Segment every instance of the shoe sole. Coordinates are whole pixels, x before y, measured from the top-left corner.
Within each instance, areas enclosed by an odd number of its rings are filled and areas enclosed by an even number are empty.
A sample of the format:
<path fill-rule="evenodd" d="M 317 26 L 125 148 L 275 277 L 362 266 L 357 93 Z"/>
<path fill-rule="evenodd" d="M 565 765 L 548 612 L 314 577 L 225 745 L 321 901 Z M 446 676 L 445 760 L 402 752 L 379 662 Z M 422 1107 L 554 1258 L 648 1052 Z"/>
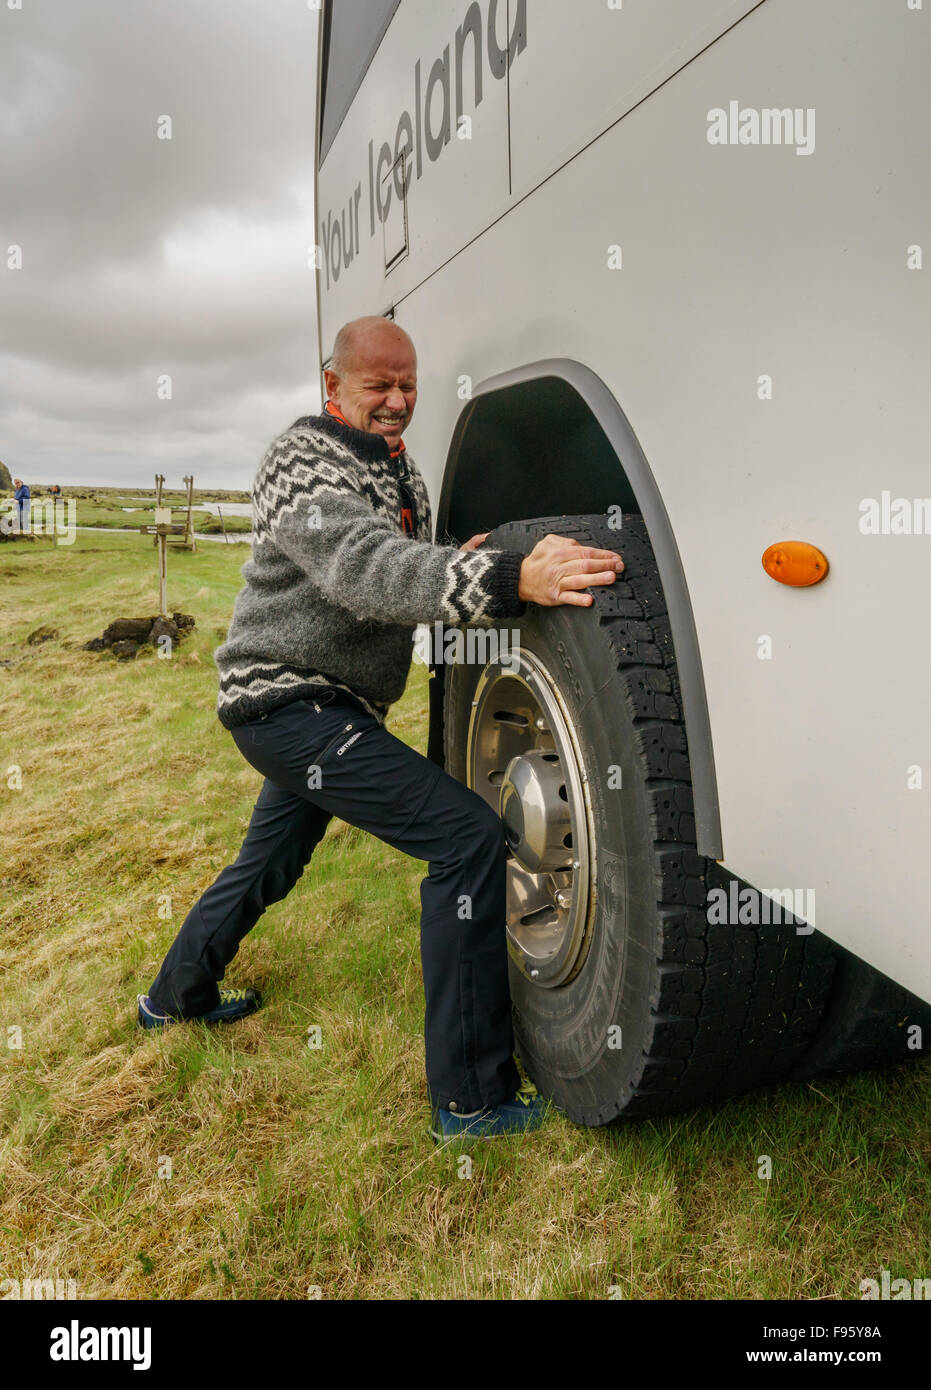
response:
<path fill-rule="evenodd" d="M 501 1130 L 491 1133 L 484 1133 L 479 1130 L 465 1130 L 460 1133 L 450 1135 L 446 1135 L 431 1128 L 429 1133 L 437 1143 L 442 1144 L 484 1142 L 516 1137 L 539 1130 L 545 1122 L 546 1115 L 540 1122 L 517 1129 Z"/>
<path fill-rule="evenodd" d="M 430 1133 L 436 1143 L 441 1144 L 466 1143 L 473 1143 L 498 1139 L 506 1137 L 503 1131 L 493 1134 L 484 1134 L 480 1132 L 474 1132 L 464 1131 L 458 1134 L 446 1135 L 431 1128 Z"/>
<path fill-rule="evenodd" d="M 188 1020 L 168 1016 L 163 1020 L 144 1022 L 142 1016 L 143 1011 L 140 1002 L 137 1016 L 137 1025 L 145 1031 L 153 1031 L 165 1028 L 185 1022 L 204 1022 L 209 1024 L 226 1023 L 231 1023 L 249 1016 L 258 1011 L 261 1006 L 261 1000 L 258 1000 L 250 1007 L 241 1013 L 234 1015 L 212 1019 L 201 1017 Z"/>
<path fill-rule="evenodd" d="M 204 1018 L 192 1020 L 205 1022 L 211 1024 L 223 1023 L 228 1024 L 250 1016 L 256 1012 L 261 1006 L 257 1003 L 256 1005 L 239 1014 L 212 1019 L 208 1019 Z"/>

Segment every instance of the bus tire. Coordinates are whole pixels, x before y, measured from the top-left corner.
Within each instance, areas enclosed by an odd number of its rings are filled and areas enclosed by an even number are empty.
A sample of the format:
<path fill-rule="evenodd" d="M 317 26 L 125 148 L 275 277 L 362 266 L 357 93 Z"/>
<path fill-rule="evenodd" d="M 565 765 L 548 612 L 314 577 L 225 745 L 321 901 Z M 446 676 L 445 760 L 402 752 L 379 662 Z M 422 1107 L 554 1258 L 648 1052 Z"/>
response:
<path fill-rule="evenodd" d="M 916 1061 L 925 1056 L 924 1045 L 931 1042 L 931 1006 L 847 950 L 837 947 L 838 963 L 829 1000 L 817 1032 L 796 1074 L 798 1080 L 821 1079 L 856 1071 Z"/>
<path fill-rule="evenodd" d="M 484 544 L 528 553 L 547 532 L 621 552 L 626 568 L 612 585 L 594 587 L 591 607 L 529 605 L 519 624 L 519 648 L 549 733 L 562 728 L 563 756 L 530 749 L 533 706 L 496 661 L 450 662 L 444 666 L 443 731 L 446 768 L 502 813 L 518 894 L 509 893 L 508 954 L 517 1055 L 540 1090 L 575 1122 L 593 1126 L 679 1111 L 786 1079 L 801 1064 L 822 1019 L 837 955 L 823 935 L 800 935 L 795 928 L 710 925 L 705 907 L 709 887 L 726 885 L 730 876 L 696 850 L 688 747 L 668 618 L 653 552 L 641 516 L 625 515 L 620 533 L 596 515 L 519 520 L 496 528 Z M 555 776 L 559 799 L 572 806 L 571 833 L 563 838 L 581 865 L 587 823 L 588 882 L 581 882 L 581 869 L 539 869 L 559 860 L 560 808 L 552 792 Z M 558 829 L 543 831 L 514 807 L 521 778 Z M 574 774 L 582 798 L 570 793 Z"/>

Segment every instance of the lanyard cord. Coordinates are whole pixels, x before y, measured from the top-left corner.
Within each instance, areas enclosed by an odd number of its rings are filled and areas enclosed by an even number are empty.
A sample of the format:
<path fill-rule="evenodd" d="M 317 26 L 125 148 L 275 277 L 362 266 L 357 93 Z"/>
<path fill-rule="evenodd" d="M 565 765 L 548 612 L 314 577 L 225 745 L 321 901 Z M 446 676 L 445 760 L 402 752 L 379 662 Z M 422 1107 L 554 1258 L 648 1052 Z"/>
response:
<path fill-rule="evenodd" d="M 401 498 L 401 525 L 406 534 L 413 535 L 417 524 L 415 499 L 405 465 L 404 476 L 399 472 L 397 481 Z"/>

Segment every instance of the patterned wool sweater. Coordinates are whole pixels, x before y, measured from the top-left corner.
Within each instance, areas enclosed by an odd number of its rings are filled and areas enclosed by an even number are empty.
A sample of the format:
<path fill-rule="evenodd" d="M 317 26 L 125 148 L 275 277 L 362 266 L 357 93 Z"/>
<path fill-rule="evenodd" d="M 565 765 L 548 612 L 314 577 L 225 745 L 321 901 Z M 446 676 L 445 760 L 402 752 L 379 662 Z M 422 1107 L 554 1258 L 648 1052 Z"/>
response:
<path fill-rule="evenodd" d="M 261 462 L 253 486 L 253 541 L 251 558 L 241 569 L 245 585 L 237 596 L 226 641 L 213 653 L 220 675 L 217 715 L 229 730 L 293 701 L 312 698 L 322 685 L 335 686 L 352 694 L 380 722 L 403 693 L 412 660 L 414 628 L 421 623 L 482 624 L 522 615 L 527 605 L 517 598 L 521 553 L 486 549 L 468 552 L 433 544 L 430 502 L 422 476 L 408 452 L 393 457 L 384 437 L 357 430 L 327 413 L 299 419 L 270 445 Z M 413 534 L 402 534 L 402 506 L 413 499 Z"/>

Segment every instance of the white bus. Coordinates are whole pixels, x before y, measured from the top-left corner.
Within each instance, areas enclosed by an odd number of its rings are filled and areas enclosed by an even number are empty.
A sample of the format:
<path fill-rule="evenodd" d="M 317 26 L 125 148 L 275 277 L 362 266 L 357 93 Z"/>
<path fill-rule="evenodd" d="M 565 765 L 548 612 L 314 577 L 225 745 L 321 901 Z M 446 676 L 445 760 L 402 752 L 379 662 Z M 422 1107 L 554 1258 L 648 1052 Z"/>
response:
<path fill-rule="evenodd" d="M 500 810 L 510 851 L 507 933 L 518 1049 L 531 1075 L 578 1123 L 599 1124 L 703 1104 L 755 1086 L 917 1058 L 931 1041 L 931 719 L 931 658 L 921 623 L 931 555 L 927 395 L 931 358 L 931 182 L 928 155 L 931 6 L 908 0 L 326 0 L 321 11 L 316 155 L 317 289 L 322 361 L 343 321 L 370 312 L 394 316 L 419 351 L 419 405 L 406 439 L 430 487 L 437 543 L 491 531 L 487 544 L 527 550 L 548 530 L 621 551 L 627 570 L 587 608 L 532 609 L 519 625 L 519 662 L 438 663 L 431 671 L 430 755 Z"/>

